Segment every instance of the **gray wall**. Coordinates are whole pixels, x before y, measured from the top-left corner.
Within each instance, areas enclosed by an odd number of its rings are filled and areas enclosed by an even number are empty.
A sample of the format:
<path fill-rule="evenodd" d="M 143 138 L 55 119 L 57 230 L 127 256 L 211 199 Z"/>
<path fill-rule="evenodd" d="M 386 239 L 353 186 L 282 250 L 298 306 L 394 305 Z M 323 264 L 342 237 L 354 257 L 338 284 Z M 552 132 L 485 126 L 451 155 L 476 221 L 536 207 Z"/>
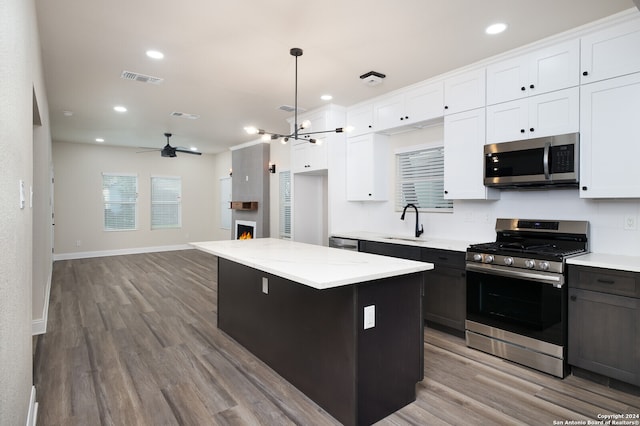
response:
<path fill-rule="evenodd" d="M 257 143 L 257 144 L 238 149 L 232 150 L 232 195 L 233 201 L 258 201 L 258 209 L 251 211 L 234 210 L 232 214 L 232 221 L 231 238 L 234 238 L 235 220 L 256 221 L 256 238 L 269 237 L 270 233 L 269 212 L 269 175 L 268 168 L 270 147 L 269 143 Z"/>

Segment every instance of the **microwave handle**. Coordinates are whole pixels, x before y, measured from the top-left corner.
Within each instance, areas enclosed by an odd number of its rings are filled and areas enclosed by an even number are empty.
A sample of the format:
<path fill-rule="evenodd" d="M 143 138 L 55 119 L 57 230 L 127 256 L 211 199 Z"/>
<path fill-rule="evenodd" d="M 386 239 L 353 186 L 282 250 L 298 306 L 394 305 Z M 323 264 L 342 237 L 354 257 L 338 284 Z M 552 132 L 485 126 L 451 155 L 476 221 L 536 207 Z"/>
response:
<path fill-rule="evenodd" d="M 544 147 L 543 160 L 543 165 L 544 175 L 546 180 L 550 180 L 549 159 L 550 152 L 550 148 L 551 144 L 547 142 Z"/>

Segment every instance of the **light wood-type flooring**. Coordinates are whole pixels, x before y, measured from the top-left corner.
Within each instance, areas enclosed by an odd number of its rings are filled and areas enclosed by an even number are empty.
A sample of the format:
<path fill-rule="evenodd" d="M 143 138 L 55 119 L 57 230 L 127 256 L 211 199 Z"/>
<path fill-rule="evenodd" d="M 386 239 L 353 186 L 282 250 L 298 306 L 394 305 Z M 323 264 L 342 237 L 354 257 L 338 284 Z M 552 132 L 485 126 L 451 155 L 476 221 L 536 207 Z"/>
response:
<path fill-rule="evenodd" d="M 338 424 L 333 418 L 216 327 L 216 257 L 194 250 L 61 261 L 54 262 L 47 333 L 37 338 L 34 360 L 34 378 L 39 404 L 38 425 L 325 425 Z M 417 385 L 417 400 L 379 423 L 385 425 L 479 425 L 502 424 L 552 425 L 554 421 L 597 420 L 599 414 L 640 414 L 640 397 L 611 389 L 574 376 L 561 380 L 465 347 L 464 340 L 425 327 L 425 379 Z"/>

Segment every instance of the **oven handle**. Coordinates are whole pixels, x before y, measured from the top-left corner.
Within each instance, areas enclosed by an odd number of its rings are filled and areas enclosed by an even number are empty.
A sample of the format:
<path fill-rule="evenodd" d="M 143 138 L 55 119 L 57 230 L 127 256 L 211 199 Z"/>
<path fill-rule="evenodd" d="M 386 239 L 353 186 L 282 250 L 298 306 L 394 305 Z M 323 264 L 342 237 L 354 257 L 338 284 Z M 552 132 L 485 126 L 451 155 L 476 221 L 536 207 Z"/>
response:
<path fill-rule="evenodd" d="M 562 288 L 564 284 L 564 276 L 557 274 L 546 274 L 543 272 L 531 272 L 519 270 L 515 270 L 510 268 L 508 269 L 504 267 L 484 264 L 466 263 L 466 271 L 472 271 L 486 274 L 490 274 L 508 277 L 520 278 L 552 285 L 557 288 Z"/>

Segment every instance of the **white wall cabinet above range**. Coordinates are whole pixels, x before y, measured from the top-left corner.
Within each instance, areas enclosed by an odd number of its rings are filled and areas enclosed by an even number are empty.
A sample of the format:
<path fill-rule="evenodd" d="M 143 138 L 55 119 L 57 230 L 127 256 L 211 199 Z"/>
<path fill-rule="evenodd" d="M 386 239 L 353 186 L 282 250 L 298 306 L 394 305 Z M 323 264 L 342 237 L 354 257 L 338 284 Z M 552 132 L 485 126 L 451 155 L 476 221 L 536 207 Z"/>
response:
<path fill-rule="evenodd" d="M 384 201 L 388 199 L 390 180 L 389 160 L 390 152 L 388 136 L 371 133 L 363 135 L 347 138 L 346 184 L 346 195 L 348 201 Z"/>
<path fill-rule="evenodd" d="M 375 131 L 374 126 L 374 106 L 373 102 L 358 105 L 348 108 L 347 113 L 347 126 L 353 128 L 348 135 L 352 137 L 368 133 Z"/>
<path fill-rule="evenodd" d="M 497 189 L 488 188 L 483 184 L 484 172 L 483 166 L 485 137 L 485 107 L 473 110 L 445 116 L 444 121 L 444 177 L 445 199 L 497 199 L 501 196 Z"/>
<path fill-rule="evenodd" d="M 406 90 L 397 93 L 388 97 L 383 97 L 374 102 L 374 127 L 376 132 L 383 132 L 388 130 L 413 124 L 437 118 L 443 116 L 444 98 L 444 93 L 443 82 L 436 82 L 414 86 Z"/>
<path fill-rule="evenodd" d="M 640 71 L 640 18 L 585 36 L 581 40 L 581 83 L 584 84 L 615 77 Z"/>
<path fill-rule="evenodd" d="M 578 132 L 579 128 L 580 115 L 579 104 L 579 87 L 574 87 L 514 101 L 487 106 L 487 143 L 495 143 Z"/>
<path fill-rule="evenodd" d="M 640 73 L 636 73 L 581 86 L 580 169 L 580 197 L 585 198 L 640 198 L 640 168 L 638 164 L 640 157 L 640 126 L 638 122 L 640 117 Z"/>
<path fill-rule="evenodd" d="M 444 111 L 445 115 L 452 114 L 478 108 L 485 106 L 486 94 L 486 84 L 485 67 L 448 78 L 444 83 Z"/>
<path fill-rule="evenodd" d="M 491 105 L 576 86 L 580 83 L 580 54 L 579 39 L 562 43 L 521 56 L 487 66 L 487 105 Z"/>

